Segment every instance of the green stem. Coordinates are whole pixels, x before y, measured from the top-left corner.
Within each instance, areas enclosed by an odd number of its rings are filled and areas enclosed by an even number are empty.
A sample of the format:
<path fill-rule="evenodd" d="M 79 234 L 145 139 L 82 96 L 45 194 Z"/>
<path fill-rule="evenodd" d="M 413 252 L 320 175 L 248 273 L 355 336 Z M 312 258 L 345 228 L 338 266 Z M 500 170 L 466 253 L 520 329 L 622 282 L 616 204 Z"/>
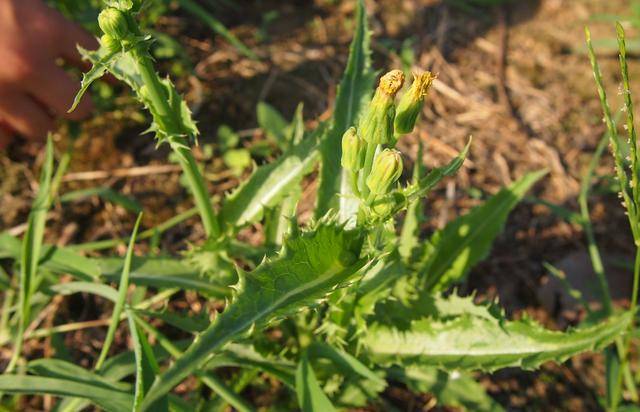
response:
<path fill-rule="evenodd" d="M 154 68 L 148 51 L 136 49 L 132 53 L 146 88 L 146 96 L 158 117 L 159 126 L 169 137 L 169 143 L 178 156 L 179 162 L 185 175 L 201 217 L 207 237 L 218 237 L 220 233 L 220 227 L 210 202 L 205 182 L 199 170 L 188 143 L 175 112 L 169 105 L 169 97 Z"/>

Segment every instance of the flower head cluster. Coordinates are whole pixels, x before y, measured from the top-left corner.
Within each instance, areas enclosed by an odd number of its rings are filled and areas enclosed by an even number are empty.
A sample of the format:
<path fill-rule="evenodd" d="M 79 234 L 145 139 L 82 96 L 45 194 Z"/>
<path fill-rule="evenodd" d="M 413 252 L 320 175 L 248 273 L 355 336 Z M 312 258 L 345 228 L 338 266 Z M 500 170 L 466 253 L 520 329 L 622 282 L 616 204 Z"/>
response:
<path fill-rule="evenodd" d="M 114 53 L 122 50 L 124 46 L 130 43 L 131 39 L 135 37 L 136 27 L 130 21 L 131 17 L 129 15 L 131 12 L 127 10 L 122 10 L 115 7 L 107 7 L 98 15 L 98 23 L 100 28 L 104 33 L 100 40 L 101 45 L 110 53 Z"/>
<path fill-rule="evenodd" d="M 374 213 L 379 213 L 380 209 L 377 205 L 392 192 L 403 171 L 402 155 L 394 147 L 399 137 L 412 131 L 424 104 L 424 99 L 435 78 L 430 72 L 414 73 L 414 80 L 411 86 L 401 97 L 397 106 L 395 102 L 396 95 L 403 88 L 405 77 L 401 70 L 392 70 L 381 77 L 375 93 L 357 127 L 352 127 L 345 132 L 342 139 L 342 156 L 341 165 L 349 173 L 353 192 L 362 199 Z"/>

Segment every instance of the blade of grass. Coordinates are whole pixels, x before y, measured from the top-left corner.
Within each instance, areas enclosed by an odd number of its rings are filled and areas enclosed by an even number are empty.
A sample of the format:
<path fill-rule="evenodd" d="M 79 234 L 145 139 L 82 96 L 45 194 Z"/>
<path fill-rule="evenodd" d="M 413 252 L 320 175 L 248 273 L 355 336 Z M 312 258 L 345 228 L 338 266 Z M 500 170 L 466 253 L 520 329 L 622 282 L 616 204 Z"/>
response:
<path fill-rule="evenodd" d="M 137 412 L 142 401 L 147 391 L 156 375 L 159 371 L 159 366 L 147 339 L 143 332 L 139 330 L 138 326 L 135 321 L 134 312 L 127 308 L 125 310 L 133 345 L 135 362 L 135 373 L 134 400 L 133 411 Z M 156 402 L 153 407 L 155 411 L 168 411 L 168 402 L 167 397 L 163 397 Z"/>
<path fill-rule="evenodd" d="M 106 410 L 115 411 L 125 411 L 130 410 L 133 400 L 131 394 L 124 392 L 70 380 L 32 376 L 20 376 L 2 375 L 0 378 L 0 390 L 11 393 L 39 394 L 37 395 L 48 394 L 59 396 L 66 396 L 86 398 L 90 399 L 98 405 Z"/>
<path fill-rule="evenodd" d="M 31 298 L 36 280 L 41 249 L 43 241 L 47 212 L 51 204 L 52 195 L 51 190 L 54 162 L 54 153 L 52 139 L 50 135 L 47 140 L 45 158 L 40 177 L 40 184 L 37 195 L 28 218 L 28 226 L 23 239 L 20 263 L 20 284 L 19 299 L 20 305 L 18 329 L 11 359 L 4 373 L 11 373 L 15 368 L 20 357 L 21 353 L 25 330 L 30 320 Z"/>
<path fill-rule="evenodd" d="M 125 304 L 128 286 L 129 286 L 129 277 L 133 255 L 133 251 L 137 234 L 141 220 L 143 214 L 139 214 L 135 224 L 129 245 L 125 256 L 123 268 L 118 290 L 118 299 L 115 303 L 109 327 L 103 345 L 101 352 L 94 368 L 96 370 L 100 370 L 108 354 L 108 352 L 113 341 L 118 324 Z"/>
<path fill-rule="evenodd" d="M 248 403 L 229 388 L 219 379 L 213 374 L 202 371 L 196 371 L 195 376 L 206 385 L 232 406 L 240 412 L 250 412 L 254 410 Z M 183 352 L 170 340 L 150 324 L 135 314 L 132 315 L 138 325 L 157 340 L 160 345 L 174 358 L 182 356 Z"/>
<path fill-rule="evenodd" d="M 101 283 L 83 282 L 68 282 L 54 285 L 49 288 L 52 292 L 62 295 L 70 295 L 76 293 L 83 292 L 93 294 L 110 300 L 114 302 L 118 300 L 118 294 L 116 290 L 109 286 Z"/>
<path fill-rule="evenodd" d="M 296 390 L 298 401 L 298 405 L 303 412 L 315 412 L 319 411 L 330 412 L 335 412 L 336 410 L 330 400 L 325 393 L 319 383 L 312 367 L 310 363 L 306 351 L 300 361 L 296 373 Z"/>

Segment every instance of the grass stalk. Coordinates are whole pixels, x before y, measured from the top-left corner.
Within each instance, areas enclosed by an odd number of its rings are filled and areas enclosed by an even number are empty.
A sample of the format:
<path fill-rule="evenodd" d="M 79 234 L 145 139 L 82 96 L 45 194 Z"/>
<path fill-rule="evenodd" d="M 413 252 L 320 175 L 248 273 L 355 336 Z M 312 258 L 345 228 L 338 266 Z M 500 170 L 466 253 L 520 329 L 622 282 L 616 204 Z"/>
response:
<path fill-rule="evenodd" d="M 624 30 L 618 22 L 616 28 L 619 50 L 620 54 L 619 58 L 623 81 L 624 109 L 627 115 L 626 129 L 628 133 L 631 158 L 631 179 L 628 178 L 623 155 L 615 121 L 612 116 L 600 70 L 593 47 L 589 30 L 585 29 L 588 51 L 591 64 L 603 112 L 608 135 L 614 158 L 616 175 L 620 185 L 620 192 L 627 214 L 636 249 L 636 257 L 634 265 L 634 284 L 632 294 L 631 312 L 636 312 L 638 280 L 640 272 L 640 235 L 638 231 L 638 211 L 639 199 L 638 178 L 638 162 L 637 145 L 633 115 L 633 106 L 630 92 Z M 623 375 L 625 383 L 633 401 L 636 402 L 640 399 L 632 377 L 628 360 L 631 341 L 630 336 L 635 328 L 635 316 L 633 316 L 627 336 L 624 340 L 617 338 L 616 343 L 621 366 L 618 375 L 617 384 L 621 385 Z M 608 405 L 610 410 L 615 410 L 617 406 L 617 401 L 612 405 Z M 618 393 L 619 389 L 613 392 Z M 587 225 L 591 222 L 587 220 Z"/>
<path fill-rule="evenodd" d="M 10 373 L 14 371 L 21 354 L 25 331 L 30 320 L 31 304 L 31 298 L 35 290 L 36 280 L 41 249 L 43 241 L 47 212 L 51 204 L 53 194 L 51 189 L 53 176 L 54 158 L 53 142 L 50 136 L 47 140 L 45 160 L 40 178 L 40 184 L 37 195 L 28 218 L 27 229 L 23 238 L 20 268 L 19 308 L 18 317 L 18 328 L 13 347 L 13 352 L 5 373 Z"/>
<path fill-rule="evenodd" d="M 118 299 L 115 303 L 109 327 L 98 359 L 94 368 L 96 370 L 100 370 L 108 354 L 111 345 L 114 339 L 116 330 L 120 321 L 121 316 L 125 305 L 127 292 L 129 284 L 129 277 L 133 255 L 133 251 L 138 230 L 142 216 L 142 214 L 139 214 L 133 230 L 130 242 L 125 256 L 123 268 L 118 290 Z"/>
<path fill-rule="evenodd" d="M 223 399 L 240 412 L 250 412 L 254 410 L 245 400 L 240 397 L 230 388 L 222 382 L 219 378 L 212 374 L 200 370 L 195 372 L 195 376 L 203 383 L 219 395 Z M 154 336 L 158 342 L 172 357 L 177 358 L 182 356 L 183 352 L 176 346 L 165 336 L 153 326 L 138 316 L 134 315 L 136 322 L 150 335 Z"/>

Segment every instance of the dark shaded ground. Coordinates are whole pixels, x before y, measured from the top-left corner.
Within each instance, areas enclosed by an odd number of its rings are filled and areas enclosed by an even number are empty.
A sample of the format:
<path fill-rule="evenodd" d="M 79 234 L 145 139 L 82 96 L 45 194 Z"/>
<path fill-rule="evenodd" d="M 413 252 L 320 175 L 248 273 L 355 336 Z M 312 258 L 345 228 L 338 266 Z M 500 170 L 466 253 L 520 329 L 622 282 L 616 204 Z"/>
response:
<path fill-rule="evenodd" d="M 424 160 L 430 167 L 444 164 L 473 134 L 474 142 L 470 158 L 460 174 L 435 191 L 427 205 L 430 220 L 424 226 L 427 233 L 479 203 L 478 196 L 485 197 L 529 171 L 546 168 L 550 176 L 532 194 L 575 210 L 580 178 L 604 129 L 588 61 L 582 51 L 584 26 L 595 13 L 624 13 L 626 1 L 520 0 L 506 7 L 485 9 L 483 13 L 470 14 L 438 0 L 387 0 L 369 3 L 377 69 L 401 67 L 403 40 L 410 39 L 415 56 L 414 65 L 440 73 L 418 130 L 399 145 L 409 157 L 415 157 L 418 138 L 428 145 Z M 180 12 L 162 19 L 160 28 L 184 44 L 195 73 L 176 81 L 193 106 L 202 132 L 202 144 L 216 142 L 216 129 L 224 123 L 241 132 L 245 146 L 264 137 L 256 128 L 255 105 L 264 99 L 290 117 L 299 101 L 305 102 L 305 116 L 310 127 L 327 116 L 347 57 L 353 1 L 244 1 L 223 12 L 226 25 L 265 59 L 258 62 L 248 60 L 218 37 L 212 41 L 206 28 Z M 489 259 L 474 269 L 462 291 L 480 290 L 482 296 L 498 297 L 509 312 L 517 317 L 523 309 L 550 327 L 576 323 L 581 315 L 559 301 L 560 291 L 543 289 L 549 280 L 541 263 L 569 263 L 567 270 L 585 267 L 584 240 L 581 229 L 558 219 L 542 206 L 522 205 L 512 215 Z M 508 370 L 480 378 L 499 402 L 516 410 L 598 410 L 595 393 L 604 393 L 602 356 L 583 355 L 560 366 L 548 365 L 536 372 Z M 136 107 L 126 94 L 118 98 L 118 110 L 103 113 L 88 121 L 76 146 L 71 173 L 166 164 L 167 150 L 155 151 L 153 140 L 136 135 L 145 128 Z M 128 235 L 134 216 L 122 209 L 95 199 L 62 207 L 58 204 L 51 213 L 49 240 L 60 245 Z M 106 184 L 141 201 L 146 211 L 144 225 L 150 227 L 189 207 L 175 172 L 149 174 L 79 181 L 78 174 L 63 185 L 63 191 Z M 41 160 L 41 147 L 21 144 L 0 155 L 0 229 L 12 228 L 16 234 L 26 219 Z M 623 211 L 615 195 L 602 189 L 591 201 L 595 230 L 605 257 L 631 258 L 631 243 Z M 184 249 L 186 242 L 202 238 L 202 230 L 194 219 L 163 236 L 162 247 L 174 251 Z M 239 183 L 216 158 L 207 162 L 206 171 L 211 191 L 222 194 Z M 619 107 L 617 60 L 609 57 L 602 64 L 614 108 Z M 400 392 L 386 394 L 403 409 L 421 410 L 429 398 Z M 613 37 L 613 25 L 590 22 L 595 37 Z M 630 275 L 621 271 L 615 295 L 625 300 Z M 69 143 L 64 127 L 56 136 L 57 148 L 64 149 Z M 95 308 L 84 309 L 77 319 L 95 319 L 101 312 Z M 640 87 L 640 66 L 631 61 L 631 76 Z M 608 156 L 597 172 L 604 175 L 613 172 Z M 263 15 L 277 9 L 278 17 L 266 26 Z M 581 272 L 575 275 L 587 285 L 593 280 Z M 86 339 L 80 332 L 67 339 Z M 313 199 L 308 200 L 301 213 L 309 209 Z"/>

